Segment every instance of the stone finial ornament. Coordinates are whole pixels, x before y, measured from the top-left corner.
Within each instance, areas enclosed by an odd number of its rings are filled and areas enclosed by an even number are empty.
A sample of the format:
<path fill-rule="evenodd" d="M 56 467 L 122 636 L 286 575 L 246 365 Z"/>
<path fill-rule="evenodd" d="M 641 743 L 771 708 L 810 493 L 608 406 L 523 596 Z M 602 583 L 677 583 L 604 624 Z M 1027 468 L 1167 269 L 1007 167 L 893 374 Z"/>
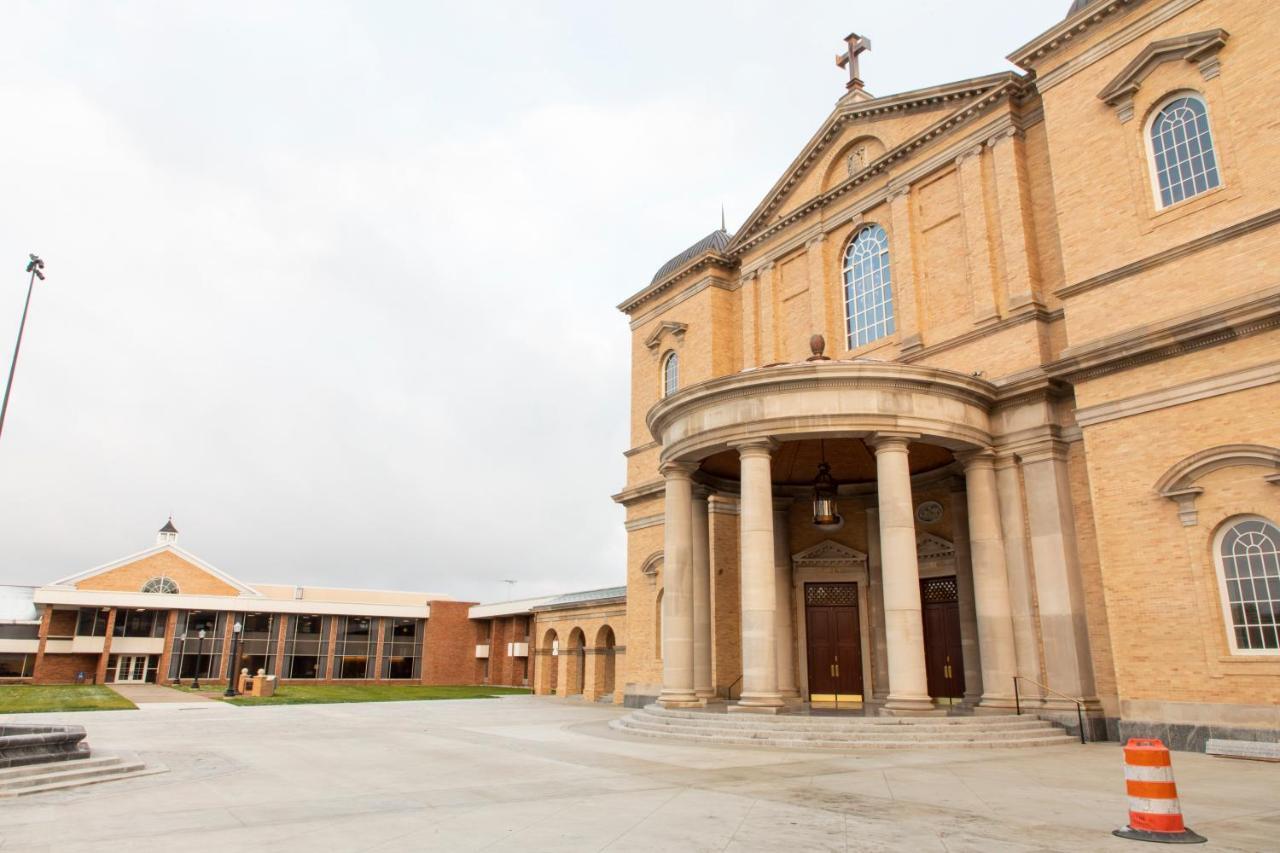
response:
<path fill-rule="evenodd" d="M 817 361 L 827 361 L 831 359 L 823 354 L 825 349 L 826 344 L 824 336 L 820 334 L 813 334 L 809 340 L 809 344 L 812 355 L 806 361 L 810 362 Z"/>

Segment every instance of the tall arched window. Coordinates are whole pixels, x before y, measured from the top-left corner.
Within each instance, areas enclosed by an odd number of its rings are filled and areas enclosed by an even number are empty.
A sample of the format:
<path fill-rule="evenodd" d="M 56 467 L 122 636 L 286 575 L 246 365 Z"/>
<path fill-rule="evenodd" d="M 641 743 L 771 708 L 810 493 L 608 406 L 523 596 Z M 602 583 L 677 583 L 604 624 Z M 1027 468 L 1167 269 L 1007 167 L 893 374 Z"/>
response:
<path fill-rule="evenodd" d="M 848 349 L 853 349 L 893 333 L 895 327 L 894 322 L 887 235 L 883 227 L 876 225 L 867 225 L 856 234 L 846 250 L 843 269 L 845 292 Z"/>
<path fill-rule="evenodd" d="M 1172 98 L 1153 114 L 1150 129 L 1151 151 L 1157 186 L 1158 204 L 1163 208 L 1193 197 L 1220 185 L 1221 181 L 1205 104 L 1201 97 L 1191 94 L 1184 94 Z"/>
<path fill-rule="evenodd" d="M 1217 551 L 1225 614 L 1230 634 L 1233 651 L 1239 653 L 1280 653 L 1280 528 L 1266 519 L 1254 516 L 1235 521 L 1220 534 Z"/>
<path fill-rule="evenodd" d="M 678 373 L 679 369 L 678 360 L 678 356 L 675 351 L 668 352 L 663 361 L 662 371 L 663 383 L 663 397 L 673 395 L 678 389 Z"/>

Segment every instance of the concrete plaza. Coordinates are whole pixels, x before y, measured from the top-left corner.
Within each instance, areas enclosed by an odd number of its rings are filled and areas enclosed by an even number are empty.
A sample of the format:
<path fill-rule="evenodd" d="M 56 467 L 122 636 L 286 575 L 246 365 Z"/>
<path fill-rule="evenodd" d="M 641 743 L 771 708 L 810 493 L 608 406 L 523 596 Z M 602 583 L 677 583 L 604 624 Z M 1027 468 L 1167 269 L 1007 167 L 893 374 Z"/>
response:
<path fill-rule="evenodd" d="M 670 744 L 613 733 L 607 725 L 622 709 L 520 695 L 486 700 L 257 707 L 148 705 L 144 710 L 15 716 L 11 720 L 61 720 L 85 725 L 95 750 L 128 750 L 171 769 L 161 775 L 0 802 L 0 851 L 114 851 L 264 849 L 287 851 L 537 850 L 610 851 L 757 850 L 1061 851 L 1146 849 L 1109 835 L 1126 817 L 1121 751 L 1115 743 L 1020 750 L 872 751 L 845 754 Z M 1211 840 L 1204 850 L 1280 850 L 1280 765 L 1175 753 L 1174 765 L 1188 824 Z"/>

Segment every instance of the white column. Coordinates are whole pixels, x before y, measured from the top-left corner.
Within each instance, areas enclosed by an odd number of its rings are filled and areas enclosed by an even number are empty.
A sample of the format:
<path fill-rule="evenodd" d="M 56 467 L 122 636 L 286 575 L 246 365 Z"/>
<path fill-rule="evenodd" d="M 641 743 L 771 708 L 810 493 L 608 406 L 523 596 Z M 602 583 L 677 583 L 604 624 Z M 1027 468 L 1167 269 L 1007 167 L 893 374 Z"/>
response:
<path fill-rule="evenodd" d="M 770 439 L 758 439 L 733 445 L 739 450 L 741 467 L 740 530 L 741 616 L 743 674 L 743 690 L 738 704 L 730 707 L 740 710 L 773 713 L 783 704 L 777 686 L 777 658 L 775 628 L 776 597 L 774 567 L 774 542 L 771 471 L 771 455 L 777 444 Z"/>
<path fill-rule="evenodd" d="M 710 490 L 699 485 L 692 490 L 692 537 L 693 609 L 694 643 L 694 688 L 696 696 L 703 699 L 713 698 L 716 692 L 712 681 L 711 596 L 710 552 L 708 502 Z"/>
<path fill-rule="evenodd" d="M 664 576 L 662 639 L 663 651 L 663 685 L 659 700 L 665 707 L 684 707 L 701 704 L 694 694 L 694 653 L 692 543 L 692 473 L 696 466 L 682 463 L 663 464 L 661 471 L 665 479 Z"/>
<path fill-rule="evenodd" d="M 885 631 L 882 563 L 880 541 L 879 511 L 877 507 L 868 507 L 866 511 L 868 568 L 869 577 L 870 625 L 872 648 L 872 699 L 877 702 L 882 702 L 887 698 L 889 690 L 887 644 Z"/>
<path fill-rule="evenodd" d="M 952 534 L 955 555 L 958 607 L 960 619 L 961 644 L 965 685 L 963 702 L 967 705 L 974 706 L 980 701 L 983 686 L 981 673 L 972 559 L 966 495 L 962 487 L 962 481 L 956 478 L 958 482 L 953 484 L 949 502 L 953 527 Z"/>
<path fill-rule="evenodd" d="M 995 466 L 1007 571 L 1010 594 L 1015 647 L 1019 675 L 1029 680 L 1020 684 L 1020 693 L 1023 706 L 1039 707 L 1041 690 L 1034 682 L 1045 680 L 1039 663 L 1039 645 L 1035 615 L 1035 592 L 1028 552 L 1021 477 L 1016 458 L 1011 453 L 996 457 Z"/>
<path fill-rule="evenodd" d="M 908 456 L 908 443 L 912 436 L 878 432 L 866 441 L 875 450 L 877 465 L 877 485 L 880 521 L 884 604 L 890 693 L 882 711 L 892 714 L 930 713 L 935 710 L 927 688 L 914 516 Z"/>
<path fill-rule="evenodd" d="M 796 653 L 793 636 L 793 576 L 789 534 L 790 498 L 774 501 L 773 519 L 775 590 L 776 601 L 775 620 L 775 633 L 777 656 L 777 681 L 779 693 L 785 698 L 799 697 L 796 681 Z"/>
<path fill-rule="evenodd" d="M 980 707 L 1004 710 L 1013 707 L 1013 678 L 1018 672 L 1007 573 L 994 466 L 994 456 L 989 450 L 958 455 L 965 468 L 976 609 L 977 614 L 983 689 Z"/>

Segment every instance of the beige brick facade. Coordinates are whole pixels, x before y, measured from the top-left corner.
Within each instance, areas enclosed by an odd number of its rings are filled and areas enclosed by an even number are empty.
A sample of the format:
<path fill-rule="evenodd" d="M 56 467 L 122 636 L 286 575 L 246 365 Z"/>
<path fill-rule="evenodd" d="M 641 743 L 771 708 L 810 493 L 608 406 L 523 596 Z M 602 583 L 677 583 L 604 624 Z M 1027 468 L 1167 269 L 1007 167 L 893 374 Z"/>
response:
<path fill-rule="evenodd" d="M 685 676 L 682 664 L 664 669 L 663 619 L 688 619 L 683 586 L 669 598 L 664 489 L 689 465 L 695 485 L 709 489 L 712 680 L 719 696 L 735 696 L 760 655 L 743 647 L 744 616 L 765 575 L 745 563 L 737 446 L 767 441 L 773 495 L 794 500 L 782 530 L 792 556 L 828 541 L 852 551 L 844 580 L 860 578 L 866 693 L 887 674 L 881 646 L 900 642 L 880 621 L 877 460 L 878 436 L 903 434 L 908 443 L 917 532 L 953 543 L 963 649 L 966 677 L 1005 672 L 990 659 L 1011 660 L 1037 702 L 1037 681 L 1084 701 L 1111 733 L 1164 731 L 1175 746 L 1197 748 L 1212 728 L 1264 739 L 1280 739 L 1280 647 L 1237 649 L 1218 547 L 1224 530 L 1245 516 L 1280 521 L 1280 178 L 1272 99 L 1280 61 L 1280 18 L 1265 0 L 1137 0 L 1093 5 L 1018 49 L 1010 57 L 1022 70 L 886 97 L 849 92 L 737 233 L 708 239 L 622 303 L 632 330 L 632 416 L 626 487 L 614 498 L 627 507 L 629 652 L 623 677 L 628 701 L 648 701 Z M 1150 129 L 1158 111 L 1176 97 L 1203 103 L 1221 184 L 1166 206 L 1159 197 Z M 851 240 L 869 225 L 886 233 L 895 329 L 853 350 L 846 337 L 844 257 Z M 843 529 L 816 531 L 808 516 L 809 489 L 821 453 L 840 471 Z M 968 538 L 994 509 L 972 494 L 973 454 L 990 454 L 998 493 L 997 558 L 985 539 L 971 553 Z M 794 598 L 789 652 L 804 676 L 803 609 Z M 664 400 L 662 366 L 668 352 L 679 355 L 678 392 Z M 814 333 L 824 335 L 829 362 L 805 363 Z M 951 500 L 978 502 L 981 518 L 952 518 Z M 906 571 L 899 553 L 882 570 L 900 581 Z M 967 413 L 950 401 L 970 392 L 982 399 Z M 982 684 L 988 704 L 1000 705 L 1002 685 Z M 771 587 L 795 576 L 798 564 L 781 568 Z M 919 508 L 935 500 L 945 509 L 937 519 Z M 938 383 L 963 381 L 969 390 L 944 391 Z M 965 701 L 982 705 L 970 682 Z M 992 591 L 996 569 L 1008 587 Z"/>

